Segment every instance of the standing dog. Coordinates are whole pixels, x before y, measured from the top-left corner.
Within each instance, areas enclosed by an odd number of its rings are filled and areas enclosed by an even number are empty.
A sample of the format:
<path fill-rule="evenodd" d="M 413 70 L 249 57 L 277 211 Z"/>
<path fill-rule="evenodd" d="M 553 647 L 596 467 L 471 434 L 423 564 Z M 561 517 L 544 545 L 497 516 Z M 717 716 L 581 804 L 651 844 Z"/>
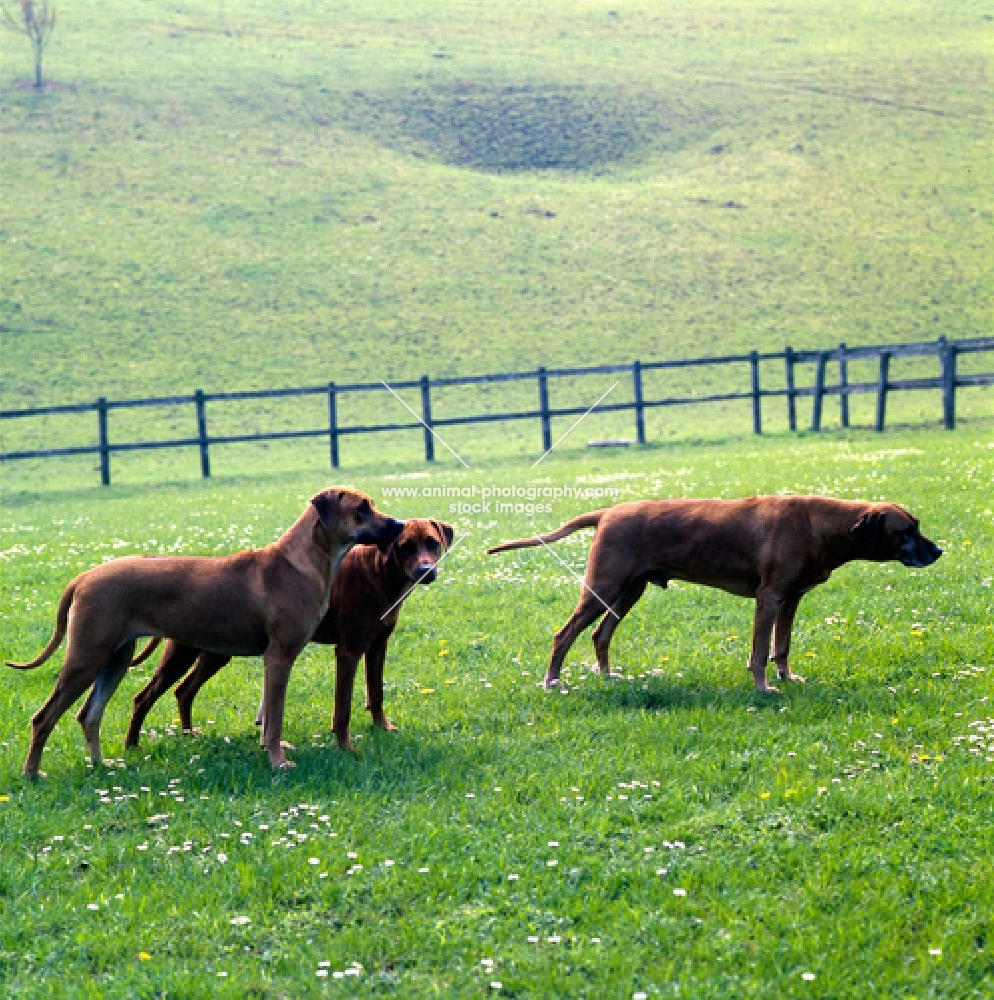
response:
<path fill-rule="evenodd" d="M 396 729 L 383 712 L 383 673 L 387 644 L 398 620 L 403 602 L 417 584 L 431 584 L 437 577 L 437 563 L 453 541 L 453 526 L 433 520 L 409 519 L 395 541 L 384 551 L 374 546 L 356 547 L 345 557 L 333 584 L 327 613 L 311 637 L 312 642 L 336 646 L 336 686 L 333 729 L 341 749 L 355 750 L 348 736 L 354 679 L 359 659 L 365 656 L 366 703 L 375 724 L 389 731 Z M 137 747 L 143 722 L 156 701 L 197 661 L 176 690 L 181 726 L 184 731 L 192 731 L 192 704 L 201 687 L 232 658 L 170 641 L 151 680 L 136 696 L 125 746 Z M 156 639 L 133 662 L 141 662 L 155 649 Z M 259 711 L 262 717 L 265 697 Z"/>
<path fill-rule="evenodd" d="M 94 763 L 102 760 L 99 729 L 104 709 L 129 667 L 138 636 L 164 637 L 223 655 L 263 655 L 265 702 L 262 742 L 274 767 L 288 766 L 281 739 L 286 687 L 294 661 L 327 611 L 333 579 L 345 554 L 358 543 L 390 544 L 400 533 L 404 524 L 377 512 L 368 496 L 349 490 L 329 489 L 317 494 L 294 525 L 272 545 L 223 557 L 125 557 L 91 569 L 71 581 L 59 604 L 55 633 L 43 651 L 29 663 L 6 663 L 18 669 L 33 669 L 46 661 L 69 633 L 64 663 L 51 697 L 32 719 L 32 739 L 23 772 L 36 776 L 44 745 L 61 716 L 92 685 L 92 689 L 78 716 Z"/>
<path fill-rule="evenodd" d="M 576 637 L 597 619 L 602 619 L 592 636 L 600 671 L 609 675 L 609 645 L 615 629 L 651 583 L 665 588 L 671 579 L 706 585 L 756 600 L 753 639 L 749 666 L 759 691 L 776 691 L 767 684 L 766 669 L 775 628 L 773 657 L 780 680 L 804 680 L 790 671 L 789 654 L 793 621 L 801 596 L 828 579 L 833 571 L 851 560 L 898 561 L 910 567 L 925 567 L 936 561 L 943 551 L 920 532 L 918 520 L 897 504 L 856 502 L 815 496 L 769 496 L 735 500 L 668 500 L 633 502 L 582 515 L 552 533 L 494 546 L 490 553 L 551 543 L 583 528 L 597 528 L 587 564 L 584 590 L 572 616 L 556 635 L 545 679 L 546 688 L 557 684 L 563 662 Z"/>

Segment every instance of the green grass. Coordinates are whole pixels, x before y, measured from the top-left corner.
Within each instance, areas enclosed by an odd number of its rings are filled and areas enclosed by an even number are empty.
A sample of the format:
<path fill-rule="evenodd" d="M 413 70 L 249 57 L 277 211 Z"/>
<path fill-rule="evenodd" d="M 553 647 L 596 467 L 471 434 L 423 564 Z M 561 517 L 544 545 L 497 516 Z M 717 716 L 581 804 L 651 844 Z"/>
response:
<path fill-rule="evenodd" d="M 387 711 L 402 729 L 392 736 L 371 730 L 358 693 L 354 710 L 359 757 L 337 752 L 329 735 L 333 680 L 328 649 L 307 649 L 290 684 L 287 724 L 297 768 L 273 775 L 252 726 L 261 675 L 258 660 L 237 662 L 206 687 L 195 709 L 202 736 L 179 736 L 168 697 L 150 715 L 139 751 L 121 750 L 131 699 L 153 665 L 132 672 L 109 707 L 103 733 L 112 769 L 88 767 L 81 734 L 70 713 L 56 730 L 42 762 L 49 779 L 29 785 L 20 776 L 31 714 L 52 689 L 55 662 L 27 675 L 8 672 L 0 689 L 0 982 L 9 996 L 190 997 L 488 996 L 547 997 L 867 997 L 983 997 L 994 989 L 992 655 L 992 437 L 989 425 L 973 432 L 926 431 L 657 447 L 619 455 L 555 455 L 533 472 L 525 462 L 490 463 L 468 472 L 448 462 L 426 476 L 374 470 L 357 481 L 391 512 L 450 517 L 461 539 L 434 587 L 409 599 L 387 661 Z M 649 593 L 617 632 L 613 657 L 627 677 L 610 683 L 588 673 L 589 633 L 572 650 L 565 695 L 539 689 L 552 634 L 576 603 L 578 584 L 547 552 L 485 556 L 487 544 L 562 522 L 585 505 L 559 502 L 550 516 L 452 516 L 446 500 L 383 499 L 384 487 L 487 484 L 617 486 L 622 500 L 645 496 L 730 496 L 785 489 L 909 504 L 947 554 L 927 572 L 874 564 L 852 564 L 804 600 L 795 632 L 795 665 L 809 680 L 770 701 L 755 695 L 745 666 L 752 606 L 716 591 L 686 586 Z M 60 590 L 74 574 L 110 556 L 134 552 L 212 553 L 269 541 L 291 521 L 324 475 L 308 471 L 145 486 L 7 492 L 4 511 L 1 657 L 32 655 L 47 639 Z M 560 543 L 556 552 L 580 570 L 590 540 L 588 532 Z M 318 977 L 323 961 L 332 974 L 362 964 L 358 977 Z"/>
<path fill-rule="evenodd" d="M 770 701 L 754 695 L 746 668 L 749 603 L 693 586 L 649 593 L 618 631 L 613 652 L 627 679 L 609 683 L 588 674 L 589 635 L 572 650 L 565 695 L 538 689 L 552 637 L 578 597 L 576 580 L 544 551 L 486 558 L 486 544 L 556 524 L 590 505 L 559 501 L 550 515 L 453 515 L 461 540 L 434 588 L 410 598 L 387 661 L 387 708 L 401 732 L 372 732 L 356 697 L 357 759 L 338 753 L 329 736 L 333 683 L 328 649 L 305 650 L 290 686 L 287 722 L 298 768 L 274 776 L 252 726 L 262 669 L 253 659 L 226 668 L 197 702 L 198 739 L 178 735 L 168 698 L 151 714 L 140 750 L 120 756 L 131 698 L 153 667 L 133 671 L 108 709 L 103 735 L 113 768 L 90 767 L 71 713 L 55 731 L 43 762 L 49 780 L 27 785 L 20 776 L 31 715 L 52 690 L 57 662 L 0 683 L 0 993 L 27 997 L 634 997 L 983 997 L 993 993 L 992 629 L 994 393 L 960 393 L 961 430 L 942 434 L 937 393 L 894 397 L 888 435 L 838 434 L 833 400 L 822 437 L 786 435 L 783 403 L 767 402 L 764 439 L 747 439 L 748 405 L 651 411 L 648 448 L 620 454 L 587 453 L 584 439 L 633 435 L 631 415 L 594 414 L 537 470 L 538 422 L 445 434 L 475 469 L 463 471 L 446 452 L 426 471 L 418 432 L 343 441 L 343 473 L 394 514 L 448 517 L 448 501 L 386 498 L 394 486 L 612 485 L 623 498 L 797 491 L 907 502 L 948 554 L 927 572 L 854 565 L 804 600 L 795 633 L 795 664 L 809 681 Z M 718 354 L 989 334 L 991 278 L 989 11 L 975 2 L 517 2 L 80 2 L 65 5 L 45 64 L 52 86 L 34 94 L 27 44 L 1 32 L 4 118 L 0 391 L 6 408 L 129 397 Z M 211 481 L 200 481 L 196 450 L 114 455 L 112 488 L 100 490 L 93 458 L 4 466 L 0 556 L 0 657 L 32 656 L 48 638 L 60 590 L 76 572 L 126 552 L 224 553 L 273 539 L 329 477 L 325 442 L 216 447 Z M 212 434 L 323 425 L 320 401 L 210 405 Z M 93 443 L 95 418 L 4 422 L 2 449 Z M 193 408 L 113 413 L 111 441 L 193 434 Z M 531 386 L 437 392 L 435 416 L 536 406 Z M 647 377 L 646 396 L 724 391 L 749 382 L 746 369 Z M 352 399 L 339 403 L 343 423 L 407 419 L 400 403 Z M 589 405 L 612 384 L 610 378 L 554 385 L 553 405 Z M 579 570 L 590 538 L 582 534 L 556 550 Z M 853 400 L 854 422 L 872 423 L 872 398 Z M 895 379 L 935 369 L 894 363 Z"/>

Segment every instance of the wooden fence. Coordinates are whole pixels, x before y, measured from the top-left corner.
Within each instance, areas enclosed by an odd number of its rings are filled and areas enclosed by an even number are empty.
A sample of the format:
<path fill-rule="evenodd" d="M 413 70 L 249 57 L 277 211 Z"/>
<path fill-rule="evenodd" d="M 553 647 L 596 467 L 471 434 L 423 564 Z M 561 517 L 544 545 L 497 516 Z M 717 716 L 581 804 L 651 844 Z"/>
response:
<path fill-rule="evenodd" d="M 595 375 L 627 375 L 631 380 L 631 400 L 598 405 L 597 413 L 634 411 L 635 439 L 640 445 L 646 442 L 645 413 L 650 408 L 751 400 L 753 432 L 763 433 L 763 399 L 786 398 L 789 430 L 797 430 L 797 399 L 812 397 L 811 431 L 820 431 L 826 396 L 839 396 L 841 426 L 850 426 L 849 397 L 858 394 L 876 394 L 875 430 L 884 431 L 889 393 L 933 389 L 941 392 L 943 426 L 955 428 L 957 388 L 994 385 L 994 373 L 957 373 L 958 355 L 994 352 L 994 337 L 952 341 L 940 337 L 938 341 L 813 351 L 755 352 L 729 356 L 572 368 L 539 368 L 533 371 L 475 376 L 432 378 L 394 382 L 335 384 L 288 389 L 208 393 L 112 401 L 102 397 L 91 403 L 0 411 L 0 420 L 18 420 L 50 415 L 96 413 L 96 444 L 0 452 L 0 462 L 80 455 L 98 454 L 102 485 L 111 483 L 111 455 L 117 452 L 198 447 L 203 477 L 210 477 L 210 448 L 233 443 L 308 438 L 327 438 L 331 468 L 339 468 L 339 442 L 344 436 L 423 429 L 425 461 L 435 461 L 434 428 L 525 420 L 540 420 L 543 453 L 552 447 L 552 419 L 586 413 L 585 406 L 553 407 L 550 403 L 550 383 L 557 379 Z M 311 429 L 210 436 L 207 405 L 240 400 L 274 399 L 319 395 L 327 398 L 327 426 Z M 432 416 L 432 390 L 456 386 L 478 386 L 532 380 L 537 385 L 537 409 L 438 418 Z M 701 368 L 749 364 L 750 386 L 739 391 L 650 399 L 643 392 L 643 375 L 651 371 Z M 192 404 L 195 416 L 196 436 L 146 441 L 111 442 L 109 420 L 112 411 L 138 408 L 171 407 Z M 420 390 L 422 412 L 410 422 L 342 425 L 337 416 L 337 399 L 346 394 L 387 393 L 391 390 Z M 936 357 L 939 369 L 936 376 L 896 379 L 890 376 L 891 359 Z M 761 384 L 761 363 L 784 362 L 784 388 L 764 389 Z M 866 382 L 849 381 L 849 363 L 876 361 L 877 378 Z M 798 369 L 813 370 L 813 385 L 799 385 Z M 834 369 L 838 381 L 828 381 Z"/>

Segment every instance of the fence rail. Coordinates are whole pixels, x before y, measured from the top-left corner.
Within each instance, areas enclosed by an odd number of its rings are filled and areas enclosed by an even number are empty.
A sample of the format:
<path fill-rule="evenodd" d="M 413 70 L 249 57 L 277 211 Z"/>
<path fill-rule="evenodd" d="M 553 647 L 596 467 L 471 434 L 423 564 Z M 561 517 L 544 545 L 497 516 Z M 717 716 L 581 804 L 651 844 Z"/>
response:
<path fill-rule="evenodd" d="M 553 380 L 598 375 L 629 375 L 632 380 L 631 401 L 600 404 L 597 413 L 634 411 L 636 443 L 646 443 L 645 414 L 648 409 L 750 399 L 754 434 L 762 434 L 764 399 L 786 398 L 789 430 L 797 431 L 797 399 L 812 398 L 811 431 L 821 431 L 825 397 L 838 396 L 841 426 L 850 427 L 849 396 L 876 394 L 874 430 L 885 430 L 888 395 L 893 392 L 940 390 L 943 425 L 951 430 L 956 424 L 956 389 L 994 385 L 994 373 L 957 373 L 957 357 L 965 354 L 994 353 L 994 337 L 952 341 L 940 337 L 937 341 L 889 345 L 846 347 L 815 351 L 750 352 L 745 354 L 569 368 L 540 368 L 530 371 L 404 380 L 387 385 L 382 382 L 334 384 L 281 389 L 187 394 L 125 400 L 98 399 L 94 402 L 0 411 L 0 421 L 65 414 L 97 413 L 97 444 L 0 452 L 0 462 L 99 454 L 102 485 L 111 484 L 111 454 L 130 451 L 198 447 L 203 477 L 210 477 L 210 447 L 236 443 L 327 437 L 332 469 L 340 465 L 339 442 L 343 436 L 423 429 L 425 461 L 435 461 L 433 428 L 529 420 L 540 420 L 543 452 L 552 447 L 552 419 L 586 413 L 585 406 L 552 406 L 549 387 Z M 251 433 L 209 435 L 207 404 L 308 396 L 327 397 L 328 424 L 319 428 Z M 432 411 L 432 390 L 462 386 L 480 386 L 534 380 L 538 391 L 538 407 L 531 409 L 435 418 Z M 749 364 L 749 385 L 742 390 L 654 399 L 645 397 L 643 378 L 647 372 L 734 365 Z M 196 436 L 143 441 L 111 442 L 108 417 L 115 410 L 193 405 Z M 391 391 L 420 390 L 421 413 L 413 421 L 342 425 L 338 418 L 338 397 L 360 393 L 387 393 Z M 940 366 L 936 376 L 893 379 L 890 375 L 891 359 L 936 357 Z M 783 361 L 785 388 L 762 388 L 762 364 Z M 877 361 L 877 378 L 868 382 L 850 382 L 849 364 L 868 361 Z M 798 369 L 813 368 L 813 385 L 798 385 Z M 836 367 L 837 381 L 829 384 L 829 365 Z"/>

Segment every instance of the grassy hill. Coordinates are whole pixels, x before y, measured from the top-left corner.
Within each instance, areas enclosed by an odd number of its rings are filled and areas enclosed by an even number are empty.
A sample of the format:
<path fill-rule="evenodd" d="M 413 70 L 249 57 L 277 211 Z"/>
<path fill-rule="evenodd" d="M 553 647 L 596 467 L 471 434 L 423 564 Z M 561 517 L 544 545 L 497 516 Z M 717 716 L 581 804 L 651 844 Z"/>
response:
<path fill-rule="evenodd" d="M 977 3 L 794 3 L 772 7 L 737 1 L 657 5 L 639 2 L 439 3 L 106 2 L 66 4 L 45 64 L 52 84 L 40 95 L 27 88 L 29 53 L 25 40 L 3 33 L 3 397 L 5 407 L 183 391 L 501 370 L 511 367 L 691 355 L 724 350 L 970 336 L 988 332 L 990 317 L 990 86 L 984 52 L 991 16 Z"/>

